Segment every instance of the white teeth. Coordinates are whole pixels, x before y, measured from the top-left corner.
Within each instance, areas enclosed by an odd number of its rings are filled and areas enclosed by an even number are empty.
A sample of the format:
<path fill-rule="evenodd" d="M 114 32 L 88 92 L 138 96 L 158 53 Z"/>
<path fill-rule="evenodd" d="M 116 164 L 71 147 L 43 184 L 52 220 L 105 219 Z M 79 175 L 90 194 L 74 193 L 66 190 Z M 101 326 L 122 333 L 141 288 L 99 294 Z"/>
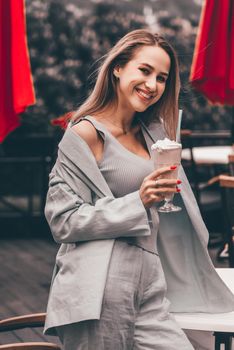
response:
<path fill-rule="evenodd" d="M 147 94 L 140 90 L 137 90 L 138 93 L 145 98 L 150 99 L 152 98 L 152 96 Z"/>

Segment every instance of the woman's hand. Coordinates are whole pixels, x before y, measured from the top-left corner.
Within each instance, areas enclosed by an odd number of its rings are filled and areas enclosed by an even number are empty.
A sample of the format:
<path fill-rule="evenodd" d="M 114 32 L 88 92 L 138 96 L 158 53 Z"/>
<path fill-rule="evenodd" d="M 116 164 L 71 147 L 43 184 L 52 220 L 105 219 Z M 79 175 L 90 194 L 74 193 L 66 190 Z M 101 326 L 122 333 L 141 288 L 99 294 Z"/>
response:
<path fill-rule="evenodd" d="M 145 208 L 149 208 L 155 203 L 164 200 L 167 195 L 169 195 L 180 192 L 180 189 L 177 188 L 177 185 L 182 183 L 179 179 L 173 179 L 169 178 L 171 172 L 175 171 L 176 166 L 169 167 L 164 167 L 156 170 L 150 174 L 144 179 L 139 191 L 141 199 Z M 168 178 L 167 179 L 166 174 L 169 174 Z"/>

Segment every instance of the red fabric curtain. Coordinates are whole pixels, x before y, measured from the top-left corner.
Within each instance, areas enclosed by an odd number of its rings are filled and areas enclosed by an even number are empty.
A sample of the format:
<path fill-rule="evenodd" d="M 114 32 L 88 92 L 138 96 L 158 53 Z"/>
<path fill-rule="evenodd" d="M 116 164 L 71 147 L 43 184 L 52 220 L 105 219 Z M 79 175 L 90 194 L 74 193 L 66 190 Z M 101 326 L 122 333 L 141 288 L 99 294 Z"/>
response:
<path fill-rule="evenodd" d="M 26 31 L 25 14 L 25 7 L 24 0 L 0 0 L 0 142 L 2 142 L 6 136 L 20 124 L 19 114 L 25 111 L 26 107 L 35 103 L 35 98 L 32 77 L 30 67 L 29 55 L 27 45 Z"/>
<path fill-rule="evenodd" d="M 206 96 L 212 103 L 219 104 L 234 105 L 234 0 L 206 0 L 203 7 L 194 54 L 190 78 L 191 83 L 195 88 Z"/>

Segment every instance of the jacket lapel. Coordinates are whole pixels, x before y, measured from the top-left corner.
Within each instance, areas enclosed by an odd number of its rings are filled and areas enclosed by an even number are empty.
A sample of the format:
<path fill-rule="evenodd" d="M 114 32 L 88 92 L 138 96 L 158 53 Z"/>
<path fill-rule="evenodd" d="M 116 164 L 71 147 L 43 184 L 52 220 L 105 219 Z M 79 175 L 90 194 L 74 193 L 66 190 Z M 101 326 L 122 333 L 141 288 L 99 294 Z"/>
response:
<path fill-rule="evenodd" d="M 158 139 L 162 139 L 164 137 L 162 132 L 162 128 L 160 124 L 153 123 L 155 124 L 153 130 L 153 135 L 149 128 L 140 120 L 139 120 L 141 127 L 142 132 L 147 146 L 149 152 L 152 158 L 152 152 L 151 148 L 152 144 L 156 142 Z"/>

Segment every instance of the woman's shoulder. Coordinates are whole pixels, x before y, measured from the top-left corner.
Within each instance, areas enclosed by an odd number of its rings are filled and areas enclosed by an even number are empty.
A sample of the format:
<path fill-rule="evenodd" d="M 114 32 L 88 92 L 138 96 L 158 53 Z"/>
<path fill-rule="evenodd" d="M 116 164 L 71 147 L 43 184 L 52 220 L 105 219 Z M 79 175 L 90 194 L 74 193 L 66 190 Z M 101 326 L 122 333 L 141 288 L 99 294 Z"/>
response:
<path fill-rule="evenodd" d="M 92 123 L 88 120 L 84 118 L 78 122 L 72 125 L 71 127 L 73 131 L 74 132 L 82 138 L 91 148 L 95 146 L 99 141 L 99 138 L 98 133 L 96 129 Z"/>
<path fill-rule="evenodd" d="M 97 161 L 101 158 L 103 150 L 103 140 L 98 129 L 95 126 L 95 122 L 94 124 L 92 119 L 90 119 L 83 118 L 76 123 L 74 123 L 71 127 L 73 132 L 78 135 L 78 136 L 84 140 L 91 150 Z"/>

